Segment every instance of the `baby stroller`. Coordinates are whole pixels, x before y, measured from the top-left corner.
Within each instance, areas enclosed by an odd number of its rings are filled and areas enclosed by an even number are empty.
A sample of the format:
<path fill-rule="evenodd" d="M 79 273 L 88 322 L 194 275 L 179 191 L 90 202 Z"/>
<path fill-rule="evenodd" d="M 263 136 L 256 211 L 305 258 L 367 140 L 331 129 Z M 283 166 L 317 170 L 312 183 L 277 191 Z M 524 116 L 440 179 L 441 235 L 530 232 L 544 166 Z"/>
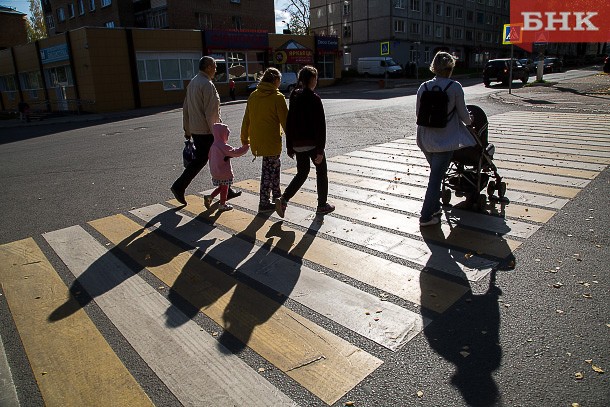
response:
<path fill-rule="evenodd" d="M 490 200 L 495 199 L 505 202 L 506 183 L 502 181 L 502 177 L 498 174 L 497 169 L 493 162 L 493 157 L 495 149 L 494 145 L 488 142 L 488 122 L 486 114 L 480 107 L 473 105 L 466 105 L 473 118 L 472 127 L 469 128 L 477 143 L 475 146 L 460 149 L 454 152 L 451 163 L 443 179 L 441 199 L 444 205 L 449 205 L 451 198 L 451 190 L 454 190 L 457 197 L 466 196 L 469 203 L 473 204 L 476 210 L 481 210 L 485 208 L 487 201 L 486 194 L 479 194 L 485 187 Z M 497 198 L 493 193 L 497 191 Z"/>

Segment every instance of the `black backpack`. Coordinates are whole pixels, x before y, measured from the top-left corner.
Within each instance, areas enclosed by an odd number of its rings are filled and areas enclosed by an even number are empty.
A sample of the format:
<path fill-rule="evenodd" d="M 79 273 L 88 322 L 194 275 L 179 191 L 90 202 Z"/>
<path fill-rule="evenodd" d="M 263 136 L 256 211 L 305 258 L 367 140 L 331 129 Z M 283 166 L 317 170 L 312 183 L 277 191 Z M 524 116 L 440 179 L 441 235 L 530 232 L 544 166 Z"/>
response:
<path fill-rule="evenodd" d="M 430 91 L 425 83 L 424 86 L 425 89 L 422 93 L 420 100 L 420 105 L 416 123 L 421 126 L 437 128 L 443 128 L 445 127 L 455 111 L 455 107 L 451 112 L 447 113 L 449 100 L 446 90 L 455 82 L 451 81 L 443 90 L 436 84 Z"/>

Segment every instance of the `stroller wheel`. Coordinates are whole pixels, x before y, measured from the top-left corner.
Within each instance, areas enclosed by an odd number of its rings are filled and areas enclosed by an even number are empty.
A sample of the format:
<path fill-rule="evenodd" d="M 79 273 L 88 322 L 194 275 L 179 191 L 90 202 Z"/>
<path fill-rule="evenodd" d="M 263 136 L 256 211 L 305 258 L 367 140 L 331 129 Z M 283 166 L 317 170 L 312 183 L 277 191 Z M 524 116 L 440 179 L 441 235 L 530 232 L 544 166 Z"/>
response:
<path fill-rule="evenodd" d="M 447 205 L 450 203 L 451 199 L 451 190 L 447 189 L 443 189 L 441 196 L 441 200 L 443 204 L 443 205 Z"/>
<path fill-rule="evenodd" d="M 493 196 L 496 189 L 496 184 L 493 180 L 489 182 L 487 188 L 487 194 L 490 198 Z"/>
<path fill-rule="evenodd" d="M 498 187 L 498 195 L 500 198 L 504 198 L 506 191 L 506 183 L 501 181 Z"/>

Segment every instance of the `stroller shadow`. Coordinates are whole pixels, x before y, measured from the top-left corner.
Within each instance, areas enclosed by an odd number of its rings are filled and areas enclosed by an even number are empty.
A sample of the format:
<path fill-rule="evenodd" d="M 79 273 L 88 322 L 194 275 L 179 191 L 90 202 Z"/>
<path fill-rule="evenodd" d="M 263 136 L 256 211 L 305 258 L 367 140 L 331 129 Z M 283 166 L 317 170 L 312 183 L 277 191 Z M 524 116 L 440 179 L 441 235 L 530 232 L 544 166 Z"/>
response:
<path fill-rule="evenodd" d="M 424 334 L 431 348 L 448 361 L 455 365 L 455 371 L 451 379 L 451 384 L 458 389 L 468 406 L 492 406 L 501 404 L 501 393 L 492 375 L 500 365 L 502 358 L 502 350 L 499 338 L 500 319 L 499 300 L 502 291 L 496 284 L 496 272 L 505 268 L 503 265 L 515 260 L 512 253 L 490 272 L 488 282 L 470 283 L 459 265 L 462 257 L 453 254 L 452 250 L 439 246 L 439 237 L 449 247 L 460 236 L 453 236 L 457 228 L 452 228 L 448 236 L 444 236 L 443 230 L 439 227 L 422 227 L 421 231 L 424 241 L 428 243 L 432 253 L 430 259 L 454 266 L 454 274 L 469 285 L 470 291 L 462 300 L 452 306 L 442 315 L 425 308 L 428 293 L 434 291 L 435 283 L 431 276 L 430 267 L 426 266 L 420 277 L 422 316 L 434 321 L 424 328 Z M 473 290 L 483 292 L 474 294 Z"/>

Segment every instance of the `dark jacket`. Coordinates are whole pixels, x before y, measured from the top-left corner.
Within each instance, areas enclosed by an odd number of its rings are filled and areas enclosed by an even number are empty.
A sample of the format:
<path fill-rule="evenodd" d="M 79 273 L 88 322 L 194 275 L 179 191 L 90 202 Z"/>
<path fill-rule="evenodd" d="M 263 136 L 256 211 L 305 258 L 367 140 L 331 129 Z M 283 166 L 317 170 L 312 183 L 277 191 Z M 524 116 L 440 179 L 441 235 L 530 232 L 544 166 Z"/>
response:
<path fill-rule="evenodd" d="M 290 103 L 287 120 L 286 131 L 286 139 L 287 151 L 290 156 L 294 153 L 294 147 L 299 147 L 314 146 L 317 154 L 321 154 L 324 152 L 326 140 L 326 124 L 324 110 L 320 97 L 309 88 L 299 89 L 294 90 L 290 96 Z"/>

